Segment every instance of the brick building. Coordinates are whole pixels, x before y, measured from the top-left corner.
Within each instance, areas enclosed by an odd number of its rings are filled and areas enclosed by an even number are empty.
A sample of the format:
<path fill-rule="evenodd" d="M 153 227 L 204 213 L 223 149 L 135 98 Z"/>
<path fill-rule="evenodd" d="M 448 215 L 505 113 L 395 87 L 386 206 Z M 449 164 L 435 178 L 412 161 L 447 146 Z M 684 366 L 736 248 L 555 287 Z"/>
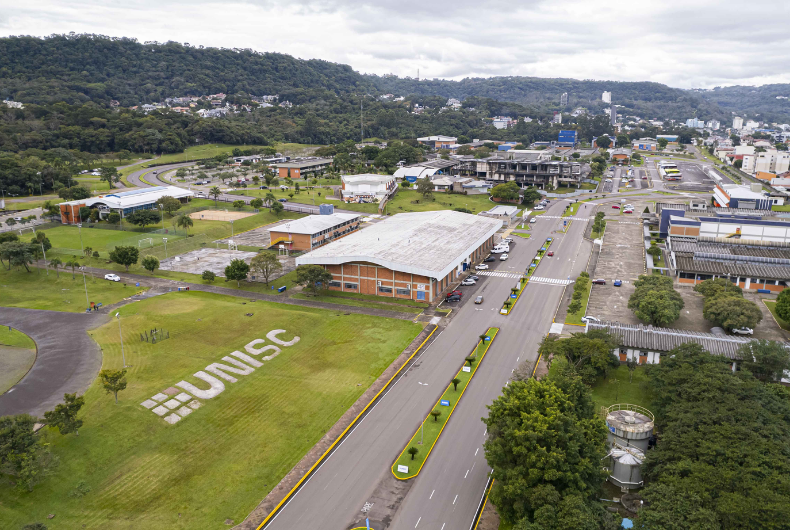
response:
<path fill-rule="evenodd" d="M 362 216 L 355 214 L 336 213 L 329 215 L 310 215 L 306 217 L 286 222 L 270 229 L 271 245 L 283 244 L 290 250 L 309 251 L 348 235 L 359 229 Z"/>
<path fill-rule="evenodd" d="M 358 231 L 297 258 L 296 265 L 314 264 L 324 266 L 334 277 L 328 289 L 396 298 L 433 301 L 467 268 L 487 255 L 494 242 L 494 236 L 502 225 L 502 221 L 453 211 L 435 211 L 397 214 L 362 230 Z"/>
<path fill-rule="evenodd" d="M 328 158 L 306 157 L 308 158 L 295 159 L 288 162 L 278 163 L 276 165 L 278 171 L 277 175 L 281 180 L 289 177 L 293 179 L 302 178 L 310 178 L 319 176 L 329 169 L 333 162 L 333 158 Z"/>

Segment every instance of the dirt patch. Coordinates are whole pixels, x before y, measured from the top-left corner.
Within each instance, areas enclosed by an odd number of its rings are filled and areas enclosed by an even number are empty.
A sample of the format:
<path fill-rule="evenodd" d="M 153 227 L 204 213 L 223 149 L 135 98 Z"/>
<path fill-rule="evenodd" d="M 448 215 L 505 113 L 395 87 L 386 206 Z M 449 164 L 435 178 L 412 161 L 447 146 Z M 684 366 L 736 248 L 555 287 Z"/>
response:
<path fill-rule="evenodd" d="M 204 210 L 202 211 L 196 212 L 189 214 L 189 217 L 195 220 L 204 220 L 225 221 L 236 220 L 255 215 L 254 213 L 246 212 L 237 212 L 225 210 Z"/>

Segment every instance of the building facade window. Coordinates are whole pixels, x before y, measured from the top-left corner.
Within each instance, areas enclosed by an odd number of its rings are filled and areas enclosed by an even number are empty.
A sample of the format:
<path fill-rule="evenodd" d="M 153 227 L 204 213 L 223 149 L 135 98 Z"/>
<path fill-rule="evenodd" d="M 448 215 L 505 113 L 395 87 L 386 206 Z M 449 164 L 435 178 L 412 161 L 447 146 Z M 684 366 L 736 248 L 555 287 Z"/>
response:
<path fill-rule="evenodd" d="M 392 289 L 391 287 L 379 286 L 378 289 L 379 292 L 388 294 L 392 293 Z"/>
<path fill-rule="evenodd" d="M 334 281 L 334 280 L 329 282 L 329 287 L 341 287 L 341 282 L 339 281 Z"/>
<path fill-rule="evenodd" d="M 396 294 L 401 295 L 409 296 L 410 294 L 410 289 L 398 288 L 396 290 Z"/>
<path fill-rule="evenodd" d="M 358 289 L 358 284 L 354 283 L 345 283 L 345 289 L 350 289 L 354 290 Z"/>

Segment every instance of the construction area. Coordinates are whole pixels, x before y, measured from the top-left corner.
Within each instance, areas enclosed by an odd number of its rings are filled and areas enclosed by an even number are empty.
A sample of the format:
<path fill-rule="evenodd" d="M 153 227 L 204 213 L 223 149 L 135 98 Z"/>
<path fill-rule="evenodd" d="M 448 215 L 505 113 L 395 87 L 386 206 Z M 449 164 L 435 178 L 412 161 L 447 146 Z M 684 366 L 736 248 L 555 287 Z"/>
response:
<path fill-rule="evenodd" d="M 160 264 L 160 269 L 164 270 L 194 274 L 199 275 L 207 270 L 212 272 L 218 276 L 224 277 L 225 266 L 228 266 L 233 259 L 241 259 L 249 264 L 252 258 L 256 256 L 257 252 L 252 252 L 236 250 L 229 250 L 225 248 L 210 248 L 206 247 L 173 257 L 162 260 Z"/>

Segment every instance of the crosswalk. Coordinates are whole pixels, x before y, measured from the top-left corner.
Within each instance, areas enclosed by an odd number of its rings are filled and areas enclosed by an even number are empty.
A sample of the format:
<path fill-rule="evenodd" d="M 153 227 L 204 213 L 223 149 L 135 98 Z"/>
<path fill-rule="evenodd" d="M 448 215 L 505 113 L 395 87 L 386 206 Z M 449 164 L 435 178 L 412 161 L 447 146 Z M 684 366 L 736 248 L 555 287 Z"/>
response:
<path fill-rule="evenodd" d="M 514 273 L 501 272 L 497 271 L 478 271 L 474 274 L 485 276 L 499 277 L 503 278 L 518 279 L 522 277 L 522 275 Z"/>
<path fill-rule="evenodd" d="M 587 217 L 582 218 L 578 217 L 574 217 L 570 216 L 571 217 L 553 216 L 542 215 L 534 217 L 539 220 L 542 219 L 558 219 L 571 220 L 586 221 L 590 221 L 591 219 Z"/>
<path fill-rule="evenodd" d="M 567 285 L 574 282 L 570 281 L 572 280 L 551 278 L 537 277 L 533 276 L 529 278 L 529 283 L 551 284 L 556 285 Z"/>

